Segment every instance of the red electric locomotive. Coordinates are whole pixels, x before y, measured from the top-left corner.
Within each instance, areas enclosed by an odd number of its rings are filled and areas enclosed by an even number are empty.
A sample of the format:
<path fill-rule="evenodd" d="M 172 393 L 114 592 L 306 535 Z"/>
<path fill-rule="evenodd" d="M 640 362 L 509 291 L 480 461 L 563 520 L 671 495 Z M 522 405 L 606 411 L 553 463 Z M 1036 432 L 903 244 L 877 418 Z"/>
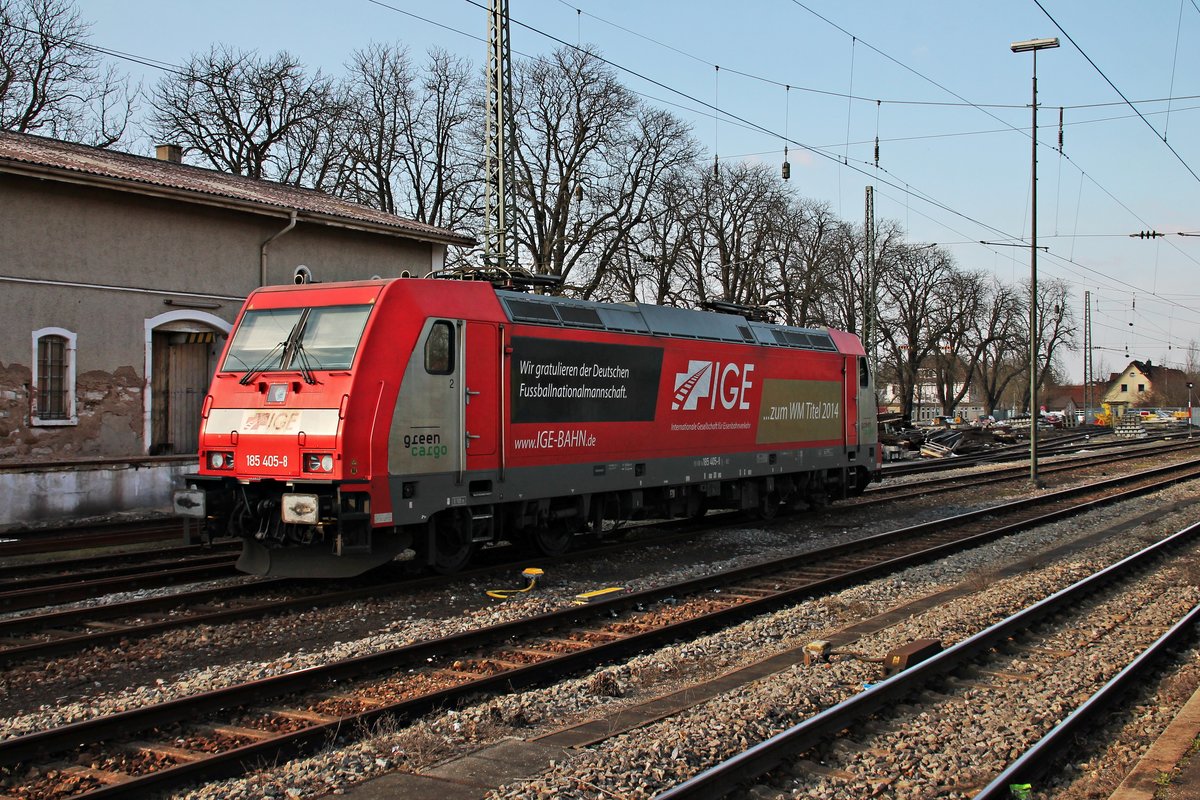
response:
<path fill-rule="evenodd" d="M 769 517 L 783 505 L 817 504 L 859 492 L 880 474 L 874 392 L 861 343 L 850 333 L 769 324 L 742 315 L 635 304 L 595 303 L 497 288 L 489 281 L 403 278 L 259 288 L 246 300 L 202 408 L 199 470 L 175 496 L 177 513 L 204 519 L 210 533 L 244 538 L 240 568 L 251 573 L 306 577 L 348 577 L 394 559 L 418 561 L 444 573 L 460 569 L 481 544 L 502 540 L 530 543 L 545 553 L 562 552 L 579 532 L 603 533 L 605 520 L 696 515 L 711 507 L 757 509 Z"/>

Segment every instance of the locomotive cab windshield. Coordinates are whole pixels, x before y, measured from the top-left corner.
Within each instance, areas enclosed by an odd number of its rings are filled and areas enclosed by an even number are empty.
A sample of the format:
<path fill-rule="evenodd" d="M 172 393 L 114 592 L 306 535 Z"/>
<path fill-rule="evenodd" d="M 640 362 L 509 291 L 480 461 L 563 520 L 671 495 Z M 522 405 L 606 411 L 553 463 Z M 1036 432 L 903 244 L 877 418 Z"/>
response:
<path fill-rule="evenodd" d="M 247 310 L 233 335 L 222 368 L 223 372 L 245 372 L 241 383 L 248 383 L 255 375 L 265 372 L 300 370 L 309 379 L 313 370 L 349 370 L 352 364 L 372 306 L 365 304 L 336 306 Z"/>

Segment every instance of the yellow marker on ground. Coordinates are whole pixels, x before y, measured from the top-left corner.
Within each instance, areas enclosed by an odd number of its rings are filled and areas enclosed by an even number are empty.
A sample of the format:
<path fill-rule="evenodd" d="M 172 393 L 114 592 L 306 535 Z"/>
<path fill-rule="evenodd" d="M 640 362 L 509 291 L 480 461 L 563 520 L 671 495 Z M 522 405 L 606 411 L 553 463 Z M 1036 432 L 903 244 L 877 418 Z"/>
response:
<path fill-rule="evenodd" d="M 576 595 L 573 603 L 582 605 L 600 600 L 607 599 L 612 595 L 624 591 L 624 587 L 609 587 L 601 589 L 595 590 Z"/>
<path fill-rule="evenodd" d="M 526 585 L 519 589 L 497 589 L 487 590 L 486 594 L 491 597 L 497 599 L 506 599 L 517 594 L 526 593 L 535 588 L 538 582 L 545 574 L 543 570 L 539 568 L 527 568 L 522 572 L 522 576 L 526 581 Z"/>

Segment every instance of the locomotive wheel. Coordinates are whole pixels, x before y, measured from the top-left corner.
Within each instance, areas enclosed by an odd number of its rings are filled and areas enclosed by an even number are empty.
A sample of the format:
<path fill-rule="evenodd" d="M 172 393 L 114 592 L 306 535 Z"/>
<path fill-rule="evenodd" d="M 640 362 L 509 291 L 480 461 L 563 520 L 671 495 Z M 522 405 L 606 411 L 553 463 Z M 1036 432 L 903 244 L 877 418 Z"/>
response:
<path fill-rule="evenodd" d="M 616 507 L 615 499 L 606 495 L 596 495 L 592 499 L 587 526 L 587 529 L 596 540 L 603 542 L 611 542 L 623 540 L 629 532 L 622 528 L 623 523 L 620 519 L 610 521 L 606 519 L 606 512 Z"/>
<path fill-rule="evenodd" d="M 759 502 L 758 515 L 760 519 L 767 520 L 773 520 L 779 515 L 781 499 L 778 492 L 772 491 L 762 495 Z"/>
<path fill-rule="evenodd" d="M 470 560 L 475 549 L 472 539 L 469 513 L 464 510 L 439 513 L 430 524 L 434 527 L 431 538 L 432 550 L 431 568 L 439 574 L 449 574 L 460 571 Z"/>
<path fill-rule="evenodd" d="M 570 526 L 561 522 L 557 522 L 544 526 L 534 528 L 531 535 L 532 543 L 537 550 L 544 555 L 553 557 L 562 555 L 570 549 L 574 533 Z"/>

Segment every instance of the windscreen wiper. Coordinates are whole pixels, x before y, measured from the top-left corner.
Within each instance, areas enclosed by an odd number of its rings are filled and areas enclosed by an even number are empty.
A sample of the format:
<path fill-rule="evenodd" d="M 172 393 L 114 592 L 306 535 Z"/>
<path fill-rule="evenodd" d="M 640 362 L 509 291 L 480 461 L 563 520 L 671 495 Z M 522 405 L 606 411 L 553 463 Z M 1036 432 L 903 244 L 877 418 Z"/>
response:
<path fill-rule="evenodd" d="M 303 336 L 312 310 L 310 306 L 304 309 L 284 344 L 284 352 L 281 358 L 280 370 L 285 370 L 292 367 L 293 362 L 298 361 L 300 365 L 300 371 L 306 383 L 314 385 L 317 381 L 310 367 L 309 361 L 302 342 Z"/>
<path fill-rule="evenodd" d="M 240 384 L 247 385 L 260 373 L 264 370 L 278 352 L 282 351 L 279 368 L 281 370 L 287 369 L 294 356 L 312 308 L 305 308 L 285 339 L 274 347 L 253 367 L 239 380 Z"/>
<path fill-rule="evenodd" d="M 318 382 L 313 371 L 308 353 L 302 342 L 297 341 L 295 345 L 294 353 L 300 365 L 300 371 L 306 383 L 312 385 Z"/>
<path fill-rule="evenodd" d="M 248 385 L 257 375 L 263 371 L 267 364 L 274 360 L 277 354 L 286 347 L 286 341 L 279 343 L 274 347 L 239 379 L 240 385 Z"/>

